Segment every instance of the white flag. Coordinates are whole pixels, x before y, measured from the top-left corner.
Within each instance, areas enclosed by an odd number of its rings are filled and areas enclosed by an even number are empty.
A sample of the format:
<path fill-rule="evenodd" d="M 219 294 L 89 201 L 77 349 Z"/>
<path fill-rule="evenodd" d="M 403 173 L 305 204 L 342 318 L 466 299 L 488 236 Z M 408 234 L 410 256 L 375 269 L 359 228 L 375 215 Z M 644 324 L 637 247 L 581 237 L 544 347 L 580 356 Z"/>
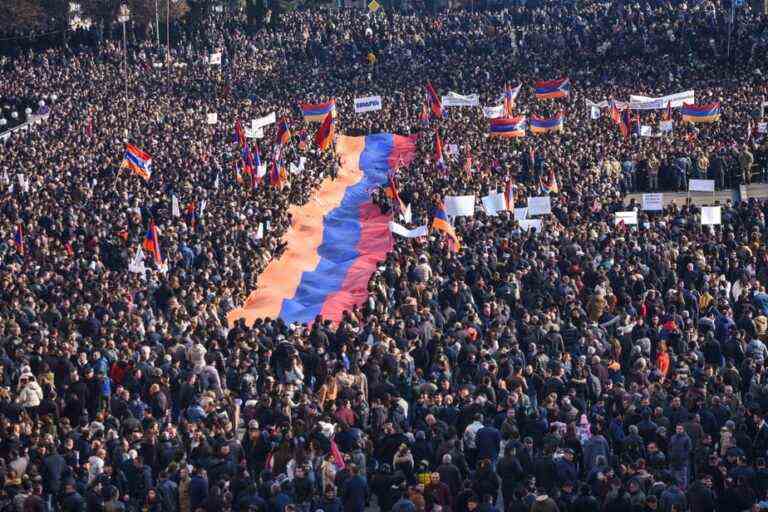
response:
<path fill-rule="evenodd" d="M 389 228 L 392 233 L 407 238 L 415 238 L 427 235 L 428 231 L 428 227 L 424 225 L 411 230 L 397 223 L 393 222 L 389 222 Z"/>
<path fill-rule="evenodd" d="M 405 209 L 401 214 L 402 221 L 409 225 L 412 221 L 412 214 L 411 205 L 410 204 L 406 205 Z"/>
<path fill-rule="evenodd" d="M 172 195 L 172 213 L 173 217 L 181 217 L 181 213 L 178 199 L 176 195 Z"/>
<path fill-rule="evenodd" d="M 139 246 L 136 253 L 134 257 L 130 263 L 128 268 L 129 272 L 134 273 L 141 274 L 142 278 L 146 278 L 145 277 L 146 268 L 144 264 L 144 260 L 145 258 L 141 246 Z"/>
<path fill-rule="evenodd" d="M 26 178 L 24 174 L 17 174 L 17 177 L 20 188 L 21 187 L 22 191 L 26 193 L 29 192 L 29 182 L 27 178 Z"/>

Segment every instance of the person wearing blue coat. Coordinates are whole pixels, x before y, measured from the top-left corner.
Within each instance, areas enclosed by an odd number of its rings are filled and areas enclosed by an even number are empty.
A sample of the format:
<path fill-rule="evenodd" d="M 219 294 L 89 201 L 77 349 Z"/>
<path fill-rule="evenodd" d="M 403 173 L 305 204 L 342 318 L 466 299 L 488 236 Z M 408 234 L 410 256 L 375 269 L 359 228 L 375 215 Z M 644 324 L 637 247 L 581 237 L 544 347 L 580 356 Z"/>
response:
<path fill-rule="evenodd" d="M 359 473 L 359 469 L 354 464 L 350 464 L 349 468 L 351 476 L 344 485 L 343 494 L 343 502 L 344 512 L 364 512 L 368 494 L 368 487 L 365 479 Z"/>

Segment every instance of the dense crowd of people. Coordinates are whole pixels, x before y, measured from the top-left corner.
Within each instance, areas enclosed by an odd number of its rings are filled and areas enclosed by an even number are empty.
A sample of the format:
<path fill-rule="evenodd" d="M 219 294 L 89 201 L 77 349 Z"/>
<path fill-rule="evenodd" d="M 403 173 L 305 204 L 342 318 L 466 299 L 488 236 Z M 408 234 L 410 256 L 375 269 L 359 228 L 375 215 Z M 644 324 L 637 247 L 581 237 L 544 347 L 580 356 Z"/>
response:
<path fill-rule="evenodd" d="M 149 41 L 129 44 L 126 58 L 118 41 L 30 51 L 1 60 L 0 98 L 40 97 L 50 109 L 46 122 L 11 135 L 0 150 L 0 311 L 0 508 L 20 512 L 362 512 L 368 508 L 397 512 L 638 511 L 738 511 L 768 509 L 768 385 L 764 382 L 768 355 L 768 202 L 754 199 L 722 204 L 722 225 L 702 227 L 699 207 L 670 205 L 662 212 L 640 212 L 637 227 L 615 226 L 613 212 L 639 206 L 624 198 L 630 190 L 685 189 L 688 178 L 711 177 L 721 189 L 764 177 L 768 142 L 759 129 L 765 93 L 767 18 L 741 5 L 731 28 L 728 3 L 585 2 L 517 3 L 504 9 L 419 13 L 301 10 L 283 13 L 252 33 L 239 19 L 210 20 L 196 32 L 181 32 L 169 56 L 159 57 Z M 420 134 L 417 158 L 396 171 L 402 200 L 412 207 L 414 226 L 429 222 L 445 194 L 485 194 L 513 182 L 517 204 L 539 193 L 541 181 L 555 175 L 560 189 L 541 231 L 524 232 L 508 213 L 458 218 L 459 253 L 436 231 L 421 239 L 400 239 L 369 282 L 370 298 L 335 324 L 319 316 L 309 327 L 268 318 L 228 326 L 225 316 L 258 286 L 260 272 L 285 249 L 289 206 L 306 204 L 322 181 L 335 178 L 339 165 L 331 151 L 319 152 L 311 141 L 315 125 L 302 123 L 296 102 L 338 99 L 337 132 Z M 674 113 L 672 135 L 624 137 L 606 112 L 592 120 L 586 102 L 652 96 L 694 89 L 698 102 L 721 101 L 722 117 L 715 124 L 687 125 Z M 511 140 L 487 137 L 488 121 L 479 108 L 451 108 L 444 119 L 422 120 L 426 80 L 441 92 L 480 93 L 482 105 L 495 104 L 506 83 L 524 83 L 514 111 L 524 115 L 566 114 L 564 132 Z M 293 136 L 282 153 L 287 162 L 308 162 L 281 189 L 245 176 L 233 126 L 273 112 L 289 121 Z M 128 270 L 151 222 L 158 226 L 164 268 L 148 260 L 145 274 Z M 121 166 L 126 138 L 153 157 L 148 183 Z M 566 99 L 536 101 L 531 90 L 533 80 L 570 77 L 573 90 Z M 385 98 L 382 111 L 355 115 L 351 100 L 373 93 Z M 447 170 L 435 166 L 434 133 L 459 151 L 446 156 Z M 267 163 L 273 156 L 274 124 L 254 143 Z M 370 195 L 384 212 L 397 207 L 381 188 Z M 643 111 L 640 122 L 656 127 L 663 111 Z M 209 54 L 222 51 L 222 66 L 209 65 Z"/>

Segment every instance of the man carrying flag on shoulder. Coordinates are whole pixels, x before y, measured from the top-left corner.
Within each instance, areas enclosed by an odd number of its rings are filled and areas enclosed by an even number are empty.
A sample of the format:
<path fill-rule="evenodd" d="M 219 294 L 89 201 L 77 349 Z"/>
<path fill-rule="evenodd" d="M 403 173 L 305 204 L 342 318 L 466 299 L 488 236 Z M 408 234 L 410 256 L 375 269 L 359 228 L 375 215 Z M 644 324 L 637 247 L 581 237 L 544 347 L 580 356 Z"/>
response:
<path fill-rule="evenodd" d="M 402 200 L 399 194 L 398 185 L 397 181 L 394 175 L 391 172 L 388 177 L 388 184 L 384 192 L 387 197 L 398 207 L 400 212 L 405 211 L 405 205 Z"/>
<path fill-rule="evenodd" d="M 432 228 L 442 232 L 443 233 L 448 236 L 451 242 L 451 249 L 455 252 L 459 252 L 461 248 L 460 242 L 454 228 L 449 221 L 444 204 L 441 202 L 435 213 L 432 224 Z"/>
<path fill-rule="evenodd" d="M 246 139 L 244 131 L 239 119 L 237 119 L 235 123 L 235 134 L 236 140 L 241 148 L 245 146 L 246 142 Z"/>

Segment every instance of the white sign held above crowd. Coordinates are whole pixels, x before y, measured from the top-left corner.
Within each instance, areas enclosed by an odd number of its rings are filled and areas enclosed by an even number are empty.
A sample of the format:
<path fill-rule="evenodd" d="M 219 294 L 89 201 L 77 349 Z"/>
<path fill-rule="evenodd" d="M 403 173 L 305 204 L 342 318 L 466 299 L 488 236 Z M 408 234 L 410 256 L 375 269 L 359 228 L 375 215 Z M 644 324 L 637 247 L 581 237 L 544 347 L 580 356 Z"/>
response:
<path fill-rule="evenodd" d="M 619 224 L 632 225 L 638 225 L 638 212 L 633 210 L 631 211 L 625 211 L 615 212 L 614 219 L 614 224 L 619 225 Z"/>
<path fill-rule="evenodd" d="M 701 221 L 702 225 L 720 225 L 722 221 L 721 216 L 721 206 L 703 206 L 701 213 Z"/>
<path fill-rule="evenodd" d="M 354 98 L 354 109 L 355 113 L 364 113 L 368 112 L 381 110 L 383 104 L 381 96 L 367 96 L 369 97 Z"/>
<path fill-rule="evenodd" d="M 443 107 L 479 107 L 479 94 L 462 95 L 451 91 L 447 95 L 442 97 L 442 103 Z"/>
<path fill-rule="evenodd" d="M 499 118 L 504 116 L 504 108 L 503 104 L 498 106 L 482 107 L 484 116 L 491 119 Z"/>
<path fill-rule="evenodd" d="M 708 179 L 689 179 L 689 186 L 688 190 L 691 192 L 709 192 L 714 193 L 715 189 L 715 181 Z"/>
<path fill-rule="evenodd" d="M 481 198 L 481 200 L 487 214 L 491 216 L 497 216 L 499 211 L 505 211 L 507 208 L 506 201 L 505 197 L 503 193 L 493 192 L 488 195 Z"/>
<path fill-rule="evenodd" d="M 543 223 L 542 219 L 527 219 L 518 221 L 519 226 L 525 231 L 530 231 L 532 228 L 536 230 L 537 233 L 542 231 Z"/>
<path fill-rule="evenodd" d="M 209 57 L 209 65 L 221 65 L 222 63 L 222 53 L 220 52 L 214 52 L 216 53 L 211 53 Z"/>
<path fill-rule="evenodd" d="M 218 123 L 218 114 L 214 112 L 215 113 L 208 113 L 207 116 L 207 124 L 213 125 Z"/>
<path fill-rule="evenodd" d="M 550 196 L 541 196 L 537 197 L 529 197 L 527 211 L 528 215 L 546 215 L 551 214 L 551 200 Z"/>
<path fill-rule="evenodd" d="M 465 216 L 474 216 L 475 204 L 475 195 L 465 195 L 463 196 L 446 196 L 444 199 L 445 210 L 447 215 L 452 217 Z"/>
<path fill-rule="evenodd" d="M 642 211 L 663 211 L 663 193 L 646 193 L 642 195 Z"/>
<path fill-rule="evenodd" d="M 276 122 L 276 113 L 272 112 L 266 116 L 252 120 L 252 129 L 258 129 L 267 126 Z"/>

